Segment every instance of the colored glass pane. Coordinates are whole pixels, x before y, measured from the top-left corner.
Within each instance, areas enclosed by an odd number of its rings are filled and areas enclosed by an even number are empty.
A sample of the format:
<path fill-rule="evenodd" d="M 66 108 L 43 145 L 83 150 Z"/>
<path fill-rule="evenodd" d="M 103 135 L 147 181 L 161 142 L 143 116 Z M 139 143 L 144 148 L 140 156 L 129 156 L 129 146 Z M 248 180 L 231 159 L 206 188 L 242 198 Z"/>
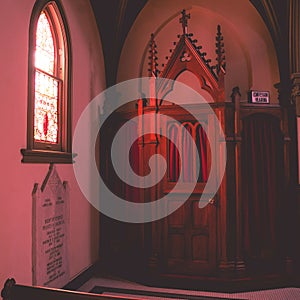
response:
<path fill-rule="evenodd" d="M 36 70 L 35 73 L 35 92 L 34 115 L 34 139 L 37 141 L 42 141 L 52 143 L 58 143 L 58 97 L 59 81 L 53 76 L 55 71 L 55 50 L 53 37 L 50 24 L 45 12 L 41 12 L 38 20 L 36 34 L 35 63 Z"/>
<path fill-rule="evenodd" d="M 54 46 L 54 42 L 52 34 L 50 25 L 46 15 L 43 11 L 38 20 L 36 34 L 36 38 L 35 61 L 35 67 L 48 73 L 54 75 L 55 52 Z"/>
<path fill-rule="evenodd" d="M 52 143 L 58 143 L 58 99 L 59 81 L 51 76 L 39 71 L 36 71 L 35 78 L 35 98 L 34 121 L 34 136 L 35 140 L 44 141 Z"/>

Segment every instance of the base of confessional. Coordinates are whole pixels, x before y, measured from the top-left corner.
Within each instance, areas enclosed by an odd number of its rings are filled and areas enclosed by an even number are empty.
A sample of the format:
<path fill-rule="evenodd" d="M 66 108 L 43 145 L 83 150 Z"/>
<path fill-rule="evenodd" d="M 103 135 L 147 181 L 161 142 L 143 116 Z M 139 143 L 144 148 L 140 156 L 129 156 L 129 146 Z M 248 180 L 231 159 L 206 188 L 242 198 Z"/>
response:
<path fill-rule="evenodd" d="M 208 230 L 200 231 L 201 227 L 194 229 L 190 226 L 193 220 L 192 215 L 187 218 L 180 217 L 180 212 L 188 212 L 193 203 L 193 198 L 180 209 L 172 215 L 162 221 L 144 225 L 138 224 L 126 224 L 102 217 L 101 222 L 103 232 L 100 253 L 102 264 L 99 268 L 100 275 L 110 275 L 140 283 L 144 285 L 168 288 L 188 289 L 221 292 L 236 292 L 287 287 L 300 287 L 300 263 L 297 239 L 293 238 L 292 258 L 278 254 L 273 248 L 273 252 L 264 250 L 260 257 L 247 258 L 242 251 L 242 258 L 229 260 L 218 258 L 218 245 L 216 238 L 215 230 L 210 231 L 209 222 L 207 226 Z M 184 236 L 186 240 L 191 241 L 189 232 L 198 237 L 202 234 L 212 238 L 213 244 L 207 237 L 207 247 L 214 245 L 210 251 L 204 252 L 196 242 L 195 249 L 202 254 L 202 261 L 197 255 L 194 266 L 189 255 L 189 247 L 179 247 L 184 246 L 177 237 Z M 214 216 L 215 206 L 209 206 L 201 212 L 207 212 L 207 216 Z M 185 230 L 181 230 L 179 220 L 185 220 Z M 286 248 L 288 243 L 283 241 L 279 244 Z M 179 259 L 179 253 L 186 254 Z M 210 219 L 202 216 L 202 221 Z M 234 246 L 234 241 L 226 243 Z M 172 241 L 172 234 L 177 238 Z M 288 240 L 291 242 L 291 234 Z M 205 239 L 199 239 L 204 243 Z"/>
<path fill-rule="evenodd" d="M 199 276 L 189 276 L 179 275 L 163 274 L 158 277 L 147 281 L 145 284 L 158 287 L 171 288 L 195 290 L 222 292 L 226 292 L 230 293 L 248 291 L 267 289 L 272 289 L 295 286 L 300 286 L 300 280 L 298 279 L 286 276 L 273 274 L 256 276 L 245 276 L 241 277 L 238 275 L 233 275 L 224 277 L 220 276 L 211 277 Z"/>
<path fill-rule="evenodd" d="M 136 257 L 136 259 L 130 260 L 119 257 L 117 260 L 107 260 L 98 267 L 98 276 L 111 276 L 139 283 L 148 286 L 166 288 L 196 290 L 220 292 L 230 293 L 289 287 L 300 287 L 300 274 L 295 272 L 295 265 L 288 257 L 281 263 L 274 264 L 274 261 L 266 262 L 259 261 L 246 263 L 246 268 L 243 270 L 238 270 L 238 265 L 232 262 L 227 264 L 227 268 L 223 265 L 222 270 L 219 269 L 206 275 L 191 275 L 176 273 L 168 273 L 160 272 L 156 265 L 156 259 L 152 258 L 147 261 L 141 257 Z"/>

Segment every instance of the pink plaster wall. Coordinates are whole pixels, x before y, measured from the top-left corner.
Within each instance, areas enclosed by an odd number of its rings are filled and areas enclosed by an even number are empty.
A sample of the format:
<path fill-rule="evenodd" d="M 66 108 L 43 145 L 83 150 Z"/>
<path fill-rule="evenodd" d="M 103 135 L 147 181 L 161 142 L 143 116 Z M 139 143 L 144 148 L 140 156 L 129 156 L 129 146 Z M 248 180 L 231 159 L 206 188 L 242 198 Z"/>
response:
<path fill-rule="evenodd" d="M 0 129 L 1 144 L 0 157 L 0 244 L 0 287 L 2 287 L 7 277 L 14 277 L 18 283 L 27 284 L 32 284 L 32 260 L 31 256 L 32 242 L 32 202 L 31 193 L 35 183 L 42 183 L 47 173 L 48 165 L 44 164 L 21 164 L 21 158 L 20 149 L 26 147 L 27 82 L 28 54 L 28 41 L 29 23 L 35 0 L 2 0 L 1 4 L 0 17 L 0 34 L 1 38 L 0 73 L 1 108 Z M 73 62 L 72 107 L 73 130 L 82 111 L 92 98 L 105 88 L 104 67 L 101 44 L 90 5 L 88 0 L 62 0 L 71 34 Z M 61 179 L 70 182 L 70 271 L 72 278 L 95 262 L 98 258 L 99 225 L 97 211 L 88 203 L 79 190 L 71 165 L 57 165 L 57 169 Z"/>

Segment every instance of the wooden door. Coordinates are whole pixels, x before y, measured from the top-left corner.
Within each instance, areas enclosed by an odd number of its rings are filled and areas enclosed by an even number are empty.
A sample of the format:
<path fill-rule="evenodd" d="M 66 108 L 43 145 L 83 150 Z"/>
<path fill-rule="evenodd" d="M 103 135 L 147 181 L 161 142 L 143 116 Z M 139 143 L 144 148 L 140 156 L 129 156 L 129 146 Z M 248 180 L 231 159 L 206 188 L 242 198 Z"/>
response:
<path fill-rule="evenodd" d="M 195 195 L 186 201 L 184 205 L 178 209 L 164 220 L 163 253 L 163 259 L 162 264 L 165 273 L 172 273 L 194 275 L 206 275 L 212 273 L 216 268 L 216 205 L 209 204 L 204 208 L 198 208 L 198 199 Z M 175 205 L 177 200 L 175 198 L 166 205 Z"/>

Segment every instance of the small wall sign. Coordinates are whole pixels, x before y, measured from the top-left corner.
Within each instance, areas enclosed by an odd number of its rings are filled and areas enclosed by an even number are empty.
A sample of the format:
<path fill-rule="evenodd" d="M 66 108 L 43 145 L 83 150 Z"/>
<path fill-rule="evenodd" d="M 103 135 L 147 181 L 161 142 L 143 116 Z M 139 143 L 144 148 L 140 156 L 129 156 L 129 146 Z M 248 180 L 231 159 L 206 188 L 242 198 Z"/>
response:
<path fill-rule="evenodd" d="M 252 91 L 252 89 L 249 93 L 249 102 L 251 103 L 262 104 L 266 104 L 270 103 L 269 92 L 267 91 Z"/>

